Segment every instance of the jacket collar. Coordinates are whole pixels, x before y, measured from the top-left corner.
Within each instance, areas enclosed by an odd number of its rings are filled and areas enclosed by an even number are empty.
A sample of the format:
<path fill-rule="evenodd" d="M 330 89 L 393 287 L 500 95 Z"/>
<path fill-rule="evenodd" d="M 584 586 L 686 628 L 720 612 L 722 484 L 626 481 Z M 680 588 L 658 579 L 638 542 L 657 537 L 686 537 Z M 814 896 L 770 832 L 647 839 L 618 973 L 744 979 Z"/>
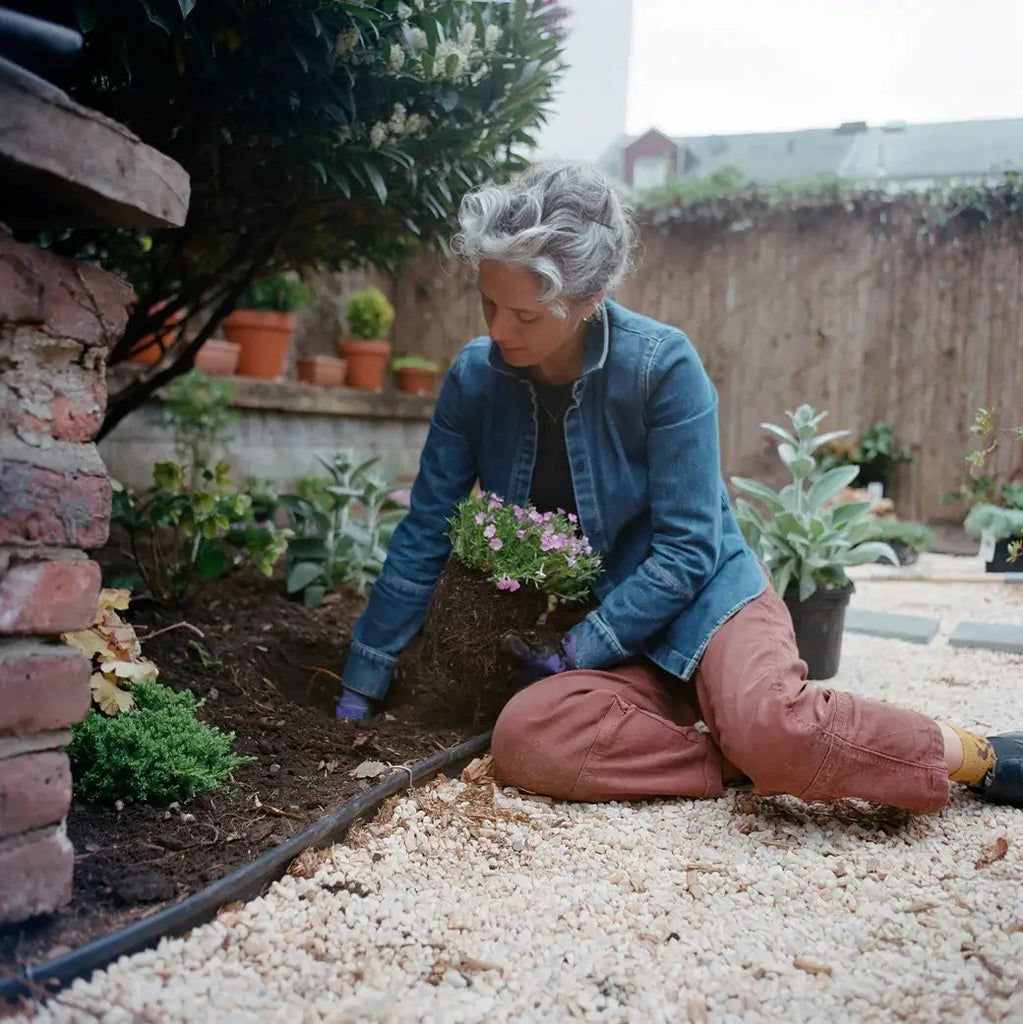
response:
<path fill-rule="evenodd" d="M 610 341 L 611 320 L 616 304 L 607 299 L 602 302 L 603 314 L 600 318 L 592 321 L 588 325 L 585 347 L 583 368 L 581 378 L 603 368 L 608 357 Z M 491 342 L 488 360 L 490 367 L 500 373 L 522 379 L 528 379 L 527 368 L 509 366 L 502 357 L 497 346 Z"/>

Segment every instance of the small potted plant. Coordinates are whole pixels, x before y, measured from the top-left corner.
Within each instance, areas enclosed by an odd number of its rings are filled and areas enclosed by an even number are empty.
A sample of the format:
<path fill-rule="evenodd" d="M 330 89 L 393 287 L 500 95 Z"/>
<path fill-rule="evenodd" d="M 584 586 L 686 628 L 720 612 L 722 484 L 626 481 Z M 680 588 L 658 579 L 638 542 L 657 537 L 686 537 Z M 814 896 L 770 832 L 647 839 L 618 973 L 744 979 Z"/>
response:
<path fill-rule="evenodd" d="M 400 675 L 394 701 L 414 701 L 419 708 L 440 707 L 449 721 L 465 720 L 484 727 L 492 725 L 504 704 L 521 684 L 521 668 L 501 653 L 502 639 L 510 632 L 534 636 L 542 642 L 548 641 L 549 627 L 538 626 L 538 618 L 550 608 L 592 601 L 592 585 L 602 572 L 601 560 L 579 529 L 577 517 L 506 504 L 498 495 L 486 492 L 461 501 L 450 521 L 452 556 L 441 575 L 420 634 L 399 663 Z"/>
<path fill-rule="evenodd" d="M 838 673 L 845 609 L 855 587 L 844 570 L 882 558 L 898 565 L 897 555 L 887 543 L 869 540 L 874 525 L 869 516 L 870 501 L 857 501 L 829 504 L 857 475 L 857 466 L 840 466 L 823 471 L 816 456 L 822 447 L 847 434 L 843 431 L 817 435 L 817 428 L 826 415 L 805 404 L 789 415 L 793 431 L 766 422 L 761 426 L 779 440 L 777 451 L 792 479 L 780 492 L 751 479 L 732 477 L 733 486 L 755 498 L 764 509 L 759 512 L 741 497 L 736 503 L 737 519 L 746 539 L 768 569 L 774 589 L 783 597 L 792 617 L 800 656 L 807 663 L 809 679 L 827 679 Z"/>
<path fill-rule="evenodd" d="M 892 472 L 897 465 L 915 461 L 915 456 L 909 449 L 897 443 L 892 424 L 879 419 L 856 438 L 850 437 L 846 431 L 842 438 L 829 442 L 821 453 L 820 462 L 823 469 L 830 469 L 842 465 L 855 465 L 858 471 L 854 481 L 856 487 L 865 489 L 878 484 L 881 494 L 887 493 Z"/>
<path fill-rule="evenodd" d="M 1005 506 L 984 503 L 974 505 L 967 514 L 963 526 L 965 533 L 980 538 L 980 557 L 985 563 L 985 572 L 1023 572 L 1023 483 L 1011 482 L 1002 486 L 1001 492 L 1006 502 Z"/>
<path fill-rule="evenodd" d="M 933 532 L 925 525 L 918 522 L 901 520 L 894 517 L 873 517 L 873 528 L 867 540 L 886 542 L 895 553 L 901 566 L 912 565 L 917 561 L 920 554 L 929 548 L 934 538 Z"/>
<path fill-rule="evenodd" d="M 324 355 L 311 355 L 300 357 L 296 360 L 296 368 L 299 380 L 305 383 L 330 387 L 339 387 L 345 383 L 348 363 L 346 359 Z"/>
<path fill-rule="evenodd" d="M 417 355 L 404 355 L 393 359 L 391 366 L 394 373 L 398 391 L 403 394 L 422 396 L 432 394 L 435 387 L 436 376 L 440 369 L 438 362 Z"/>
<path fill-rule="evenodd" d="M 393 322 L 395 314 L 393 307 L 385 295 L 375 286 L 350 295 L 344 307 L 344 318 L 347 323 L 350 336 L 339 338 L 337 344 L 338 354 L 348 362 L 347 384 L 354 388 L 376 391 L 381 389 L 391 349 L 390 343 L 385 337 Z"/>
<path fill-rule="evenodd" d="M 238 375 L 278 380 L 282 377 L 289 348 L 296 324 L 295 312 L 307 306 L 311 298 L 311 289 L 296 274 L 288 272 L 269 275 L 254 282 L 241 297 L 238 308 L 224 319 L 223 329 L 228 340 L 239 344 L 241 348 L 237 369 Z"/>
<path fill-rule="evenodd" d="M 212 376 L 231 376 L 236 372 L 241 354 L 241 347 L 239 343 L 217 338 L 211 338 L 202 345 L 196 354 L 194 360 L 194 368 Z"/>

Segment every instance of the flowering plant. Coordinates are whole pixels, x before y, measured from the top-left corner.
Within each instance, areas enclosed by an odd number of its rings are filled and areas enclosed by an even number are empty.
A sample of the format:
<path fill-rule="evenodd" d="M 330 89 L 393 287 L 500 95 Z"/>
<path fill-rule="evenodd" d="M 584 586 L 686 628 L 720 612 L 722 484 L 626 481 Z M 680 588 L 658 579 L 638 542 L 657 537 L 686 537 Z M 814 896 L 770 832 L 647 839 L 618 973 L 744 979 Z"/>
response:
<path fill-rule="evenodd" d="M 590 595 L 592 582 L 601 574 L 602 562 L 585 537 L 580 534 L 577 515 L 562 511 L 541 513 L 532 506 L 507 505 L 497 494 L 486 492 L 461 501 L 450 521 L 450 536 L 455 556 L 466 566 L 486 573 L 499 589 L 514 592 L 527 584 L 546 593 L 552 601 L 571 603 L 582 601 Z"/>

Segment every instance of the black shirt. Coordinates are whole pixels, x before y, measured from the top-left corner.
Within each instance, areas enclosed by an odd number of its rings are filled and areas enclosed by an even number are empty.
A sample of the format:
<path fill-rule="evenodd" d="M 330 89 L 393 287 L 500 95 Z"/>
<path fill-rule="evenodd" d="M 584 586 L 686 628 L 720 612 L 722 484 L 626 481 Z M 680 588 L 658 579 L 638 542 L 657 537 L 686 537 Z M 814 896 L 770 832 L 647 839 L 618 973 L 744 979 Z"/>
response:
<path fill-rule="evenodd" d="M 540 512 L 555 511 L 559 508 L 572 513 L 577 511 L 564 431 L 564 415 L 572 399 L 573 383 L 562 385 L 550 385 L 533 382 L 537 400 L 537 449 L 530 490 L 532 503 Z"/>

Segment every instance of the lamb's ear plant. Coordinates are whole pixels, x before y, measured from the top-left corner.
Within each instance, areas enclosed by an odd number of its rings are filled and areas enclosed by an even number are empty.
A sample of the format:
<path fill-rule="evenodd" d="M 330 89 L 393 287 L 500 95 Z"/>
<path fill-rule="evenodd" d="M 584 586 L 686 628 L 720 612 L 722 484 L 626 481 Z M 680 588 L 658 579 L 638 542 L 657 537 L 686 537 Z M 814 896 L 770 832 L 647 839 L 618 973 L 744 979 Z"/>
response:
<path fill-rule="evenodd" d="M 885 559 L 898 566 L 898 557 L 888 544 L 869 540 L 875 527 L 869 513 L 870 501 L 834 502 L 857 475 L 857 466 L 842 466 L 822 472 L 817 454 L 825 446 L 849 433 L 845 431 L 817 434 L 818 427 L 827 414 L 805 404 L 789 415 L 791 431 L 769 422 L 760 425 L 778 440 L 777 453 L 791 475 L 791 482 L 779 491 L 755 480 L 733 477 L 732 485 L 754 498 L 763 508 L 758 510 L 742 497 L 736 501 L 737 520 L 748 543 L 768 568 L 774 589 L 782 595 L 795 586 L 800 601 L 806 600 L 819 589 L 843 588 L 850 585 L 846 568 Z"/>
<path fill-rule="evenodd" d="M 286 586 L 289 594 L 301 594 L 306 605 L 318 606 L 330 590 L 342 584 L 350 584 L 362 595 L 379 574 L 386 556 L 386 547 L 397 524 L 406 512 L 390 499 L 391 485 L 381 477 L 369 472 L 380 459 L 374 458 L 361 462 L 350 452 L 341 450 L 330 459 L 318 458 L 329 473 L 329 477 L 306 479 L 298 489 L 299 493 L 282 495 L 280 501 L 292 517 L 296 535 L 288 544 Z"/>

